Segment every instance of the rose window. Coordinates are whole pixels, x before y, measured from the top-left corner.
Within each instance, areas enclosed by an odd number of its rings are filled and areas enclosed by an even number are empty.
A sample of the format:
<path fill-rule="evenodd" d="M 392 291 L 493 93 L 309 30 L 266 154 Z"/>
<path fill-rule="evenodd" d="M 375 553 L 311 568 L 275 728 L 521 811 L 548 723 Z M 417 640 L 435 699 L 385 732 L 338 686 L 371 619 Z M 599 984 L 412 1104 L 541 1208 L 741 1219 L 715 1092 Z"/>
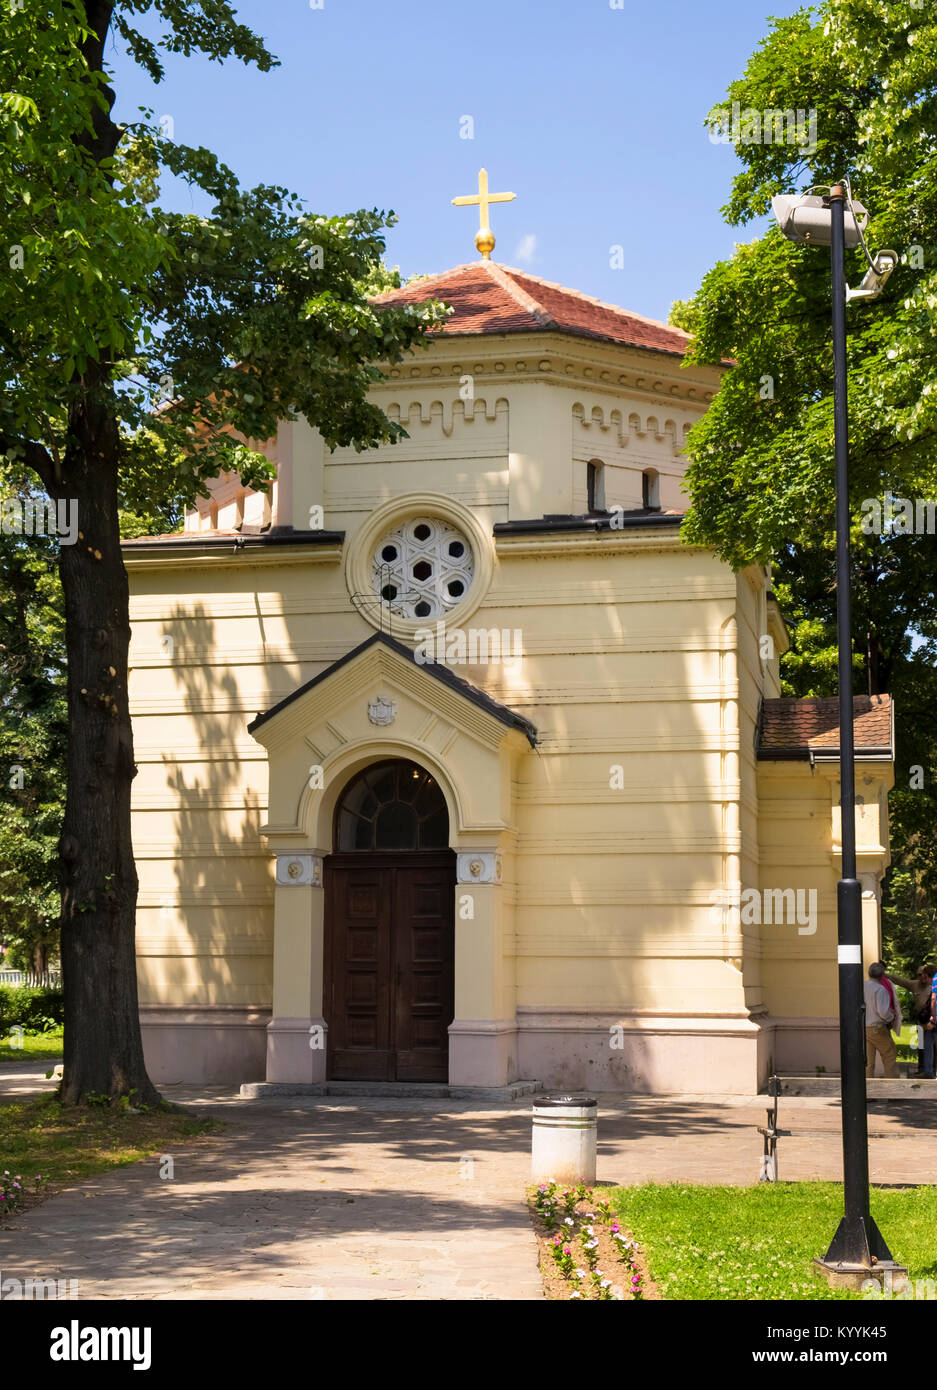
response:
<path fill-rule="evenodd" d="M 378 543 L 372 559 L 372 577 L 374 590 L 396 615 L 410 619 L 430 620 L 439 618 L 459 604 L 470 588 L 474 574 L 474 556 L 466 537 L 453 526 L 435 518 L 419 517 L 397 526 Z"/>

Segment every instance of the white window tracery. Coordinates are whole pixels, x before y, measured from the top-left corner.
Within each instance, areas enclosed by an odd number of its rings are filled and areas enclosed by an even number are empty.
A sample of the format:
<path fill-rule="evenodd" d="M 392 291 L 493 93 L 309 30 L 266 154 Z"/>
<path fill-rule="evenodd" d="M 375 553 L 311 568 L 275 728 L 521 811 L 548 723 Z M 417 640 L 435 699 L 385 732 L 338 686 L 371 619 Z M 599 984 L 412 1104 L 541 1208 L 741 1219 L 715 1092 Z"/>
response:
<path fill-rule="evenodd" d="M 394 614 L 410 619 L 432 621 L 452 610 L 462 601 L 471 586 L 475 572 L 475 559 L 467 537 L 452 524 L 430 516 L 418 516 L 396 526 L 379 541 L 372 555 L 372 587 Z"/>

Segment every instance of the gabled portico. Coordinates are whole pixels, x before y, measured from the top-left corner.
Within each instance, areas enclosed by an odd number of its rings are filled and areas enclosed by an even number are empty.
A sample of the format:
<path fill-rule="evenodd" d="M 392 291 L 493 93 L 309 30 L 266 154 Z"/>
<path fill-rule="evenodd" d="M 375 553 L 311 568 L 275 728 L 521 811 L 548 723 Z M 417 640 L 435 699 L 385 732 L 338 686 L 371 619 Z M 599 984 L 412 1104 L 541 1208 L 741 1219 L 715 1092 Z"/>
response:
<path fill-rule="evenodd" d="M 449 1082 L 494 1087 L 515 1079 L 517 1050 L 511 903 L 509 897 L 516 830 L 511 788 L 517 763 L 536 741 L 534 726 L 442 667 L 418 662 L 408 648 L 379 632 L 251 724 L 250 732 L 267 750 L 269 762 L 269 811 L 262 835 L 276 858 L 273 1012 L 268 1031 L 266 1078 L 270 1082 L 315 1083 L 327 1080 L 327 1023 L 333 980 L 326 976 L 328 931 L 325 888 L 330 857 L 335 849 L 335 810 L 346 786 L 367 767 L 399 758 L 426 771 L 442 792 L 448 813 L 448 847 L 455 855 L 454 1019 L 449 1028 Z M 399 978 L 379 981 L 381 989 L 399 989 Z"/>

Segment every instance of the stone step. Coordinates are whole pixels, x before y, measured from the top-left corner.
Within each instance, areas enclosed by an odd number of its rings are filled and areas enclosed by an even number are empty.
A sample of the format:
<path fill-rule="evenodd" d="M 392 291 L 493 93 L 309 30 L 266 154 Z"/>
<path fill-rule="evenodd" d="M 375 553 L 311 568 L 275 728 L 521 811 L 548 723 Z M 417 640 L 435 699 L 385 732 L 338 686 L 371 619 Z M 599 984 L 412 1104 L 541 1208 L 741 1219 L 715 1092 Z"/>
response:
<path fill-rule="evenodd" d="M 253 1099 L 287 1096 L 358 1097 L 452 1099 L 482 1101 L 508 1101 L 535 1094 L 542 1089 L 540 1081 L 518 1081 L 502 1087 L 450 1086 L 446 1084 L 425 1083 L 345 1081 L 333 1081 L 324 1083 L 256 1082 L 242 1084 L 239 1093 L 242 1098 Z"/>
<path fill-rule="evenodd" d="M 543 1090 L 540 1081 L 517 1081 L 502 1087 L 455 1086 L 448 1086 L 448 1096 L 452 1099 L 477 1100 L 492 1100 L 499 1099 L 512 1100 L 534 1095 Z"/>
<path fill-rule="evenodd" d="M 866 1081 L 868 1100 L 896 1099 L 937 1100 L 937 1081 L 910 1076 L 893 1079 L 873 1078 Z M 838 1074 L 807 1076 L 785 1076 L 780 1078 L 782 1096 L 827 1097 L 838 1098 L 840 1094 L 840 1078 Z M 762 1098 L 769 1104 L 771 1098 L 763 1092 Z"/>

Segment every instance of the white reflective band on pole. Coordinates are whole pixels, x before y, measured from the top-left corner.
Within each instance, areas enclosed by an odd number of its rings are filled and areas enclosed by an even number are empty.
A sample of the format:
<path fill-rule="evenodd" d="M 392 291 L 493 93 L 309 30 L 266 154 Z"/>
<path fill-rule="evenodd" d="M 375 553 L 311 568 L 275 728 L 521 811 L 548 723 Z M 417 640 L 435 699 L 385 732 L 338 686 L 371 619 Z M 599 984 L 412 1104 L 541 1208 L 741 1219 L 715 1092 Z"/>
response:
<path fill-rule="evenodd" d="M 840 945 L 838 948 L 838 961 L 839 965 L 861 964 L 861 945 Z"/>

